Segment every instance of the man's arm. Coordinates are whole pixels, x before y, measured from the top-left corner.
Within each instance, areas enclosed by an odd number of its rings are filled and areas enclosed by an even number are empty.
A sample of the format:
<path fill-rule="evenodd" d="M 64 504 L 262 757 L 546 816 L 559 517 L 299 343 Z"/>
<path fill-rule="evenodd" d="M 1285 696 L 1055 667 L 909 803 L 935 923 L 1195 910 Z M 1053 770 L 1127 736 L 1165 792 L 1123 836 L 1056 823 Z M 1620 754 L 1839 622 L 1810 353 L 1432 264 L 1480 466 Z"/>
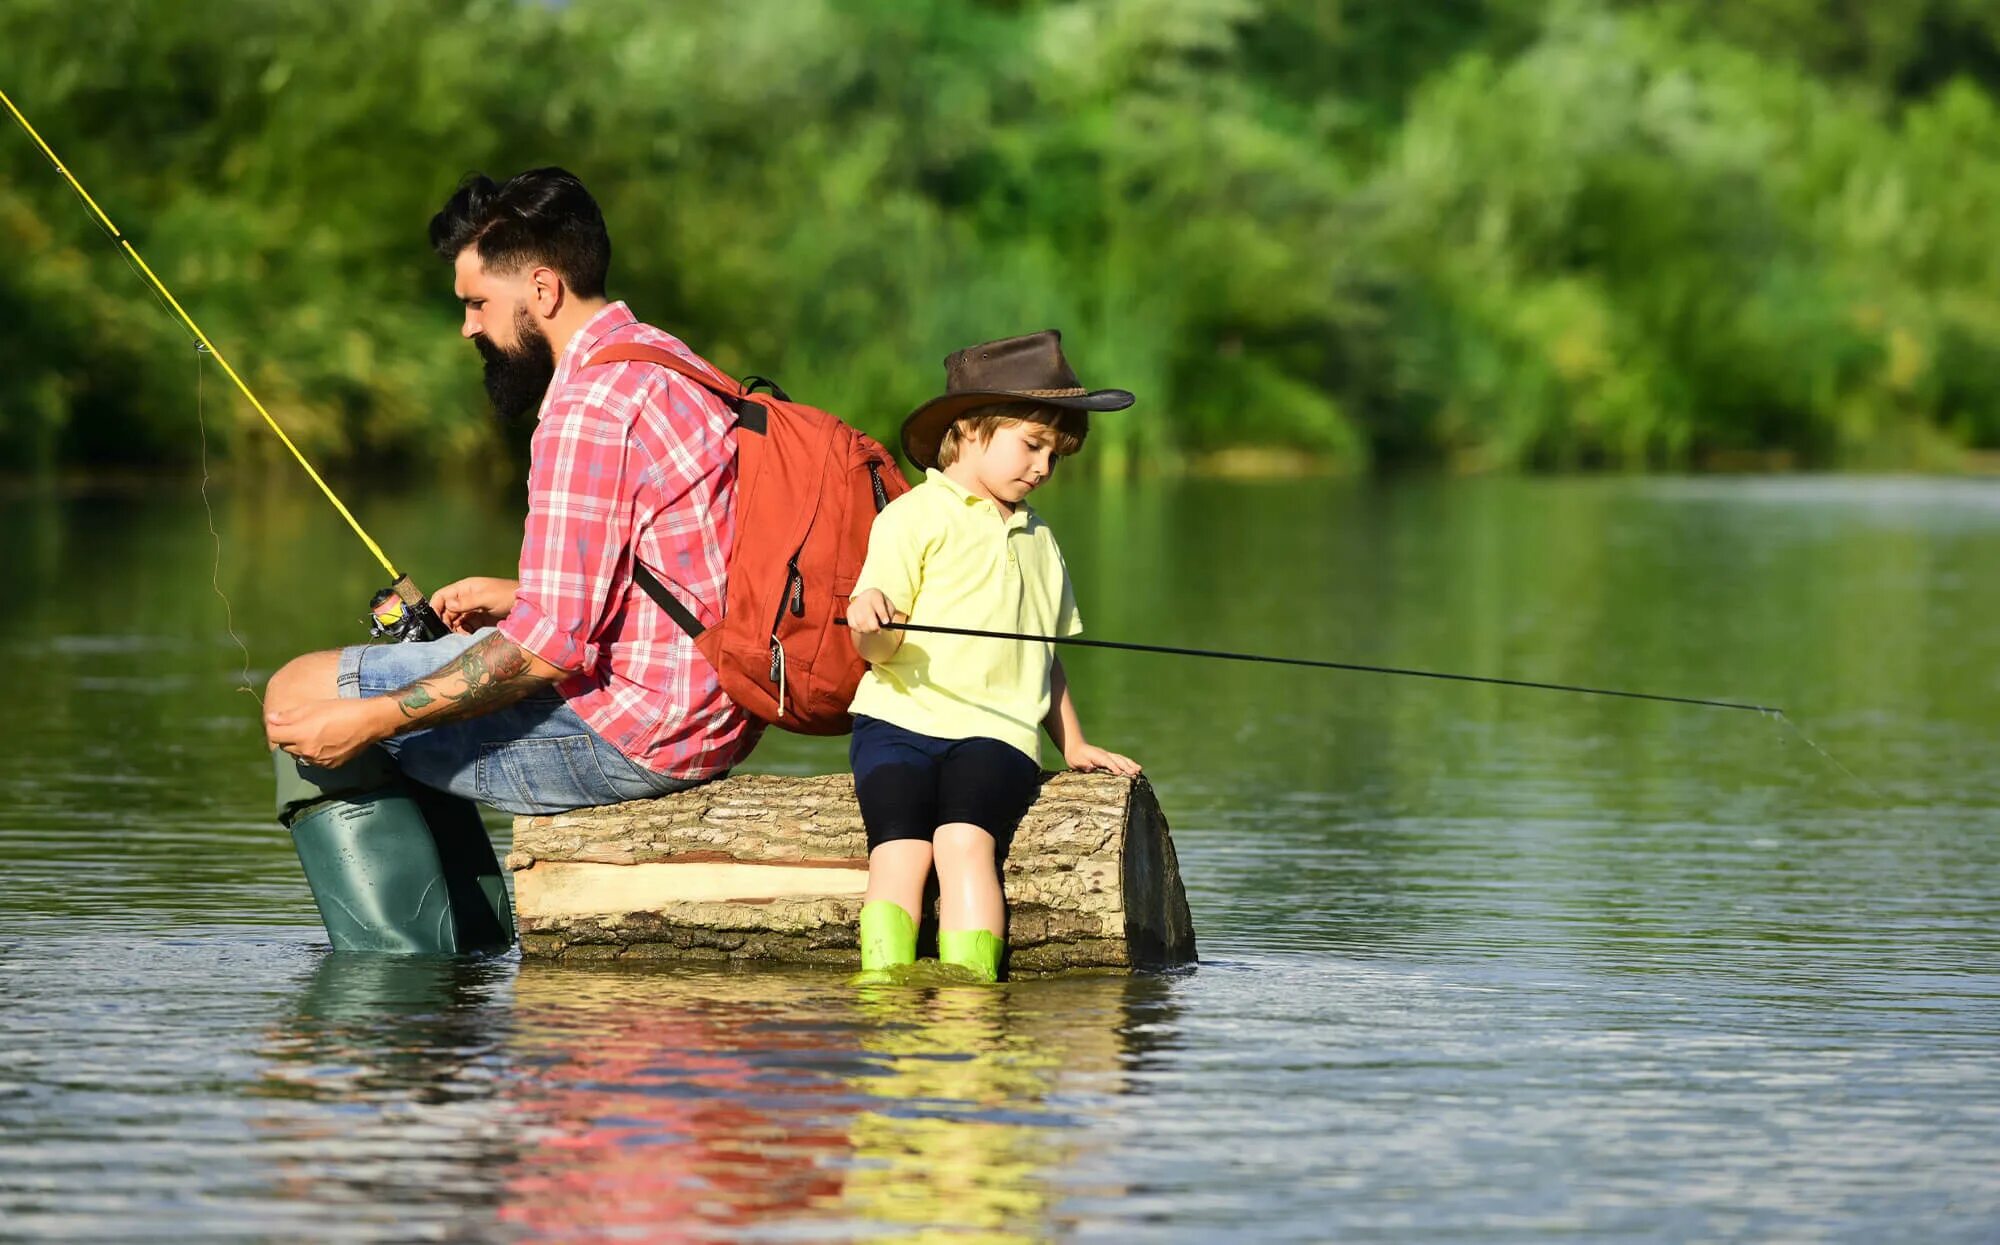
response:
<path fill-rule="evenodd" d="M 387 736 L 478 717 L 518 701 L 565 678 L 567 673 L 529 652 L 496 631 L 484 637 L 435 672 L 389 696 L 399 711 L 399 718 Z"/>
<path fill-rule="evenodd" d="M 347 763 L 367 748 L 394 735 L 468 719 L 500 709 L 562 679 L 568 674 L 495 632 L 482 638 L 436 671 L 392 694 L 361 699 L 329 699 L 309 701 L 265 715 L 269 743 L 315 765 L 331 768 Z"/>

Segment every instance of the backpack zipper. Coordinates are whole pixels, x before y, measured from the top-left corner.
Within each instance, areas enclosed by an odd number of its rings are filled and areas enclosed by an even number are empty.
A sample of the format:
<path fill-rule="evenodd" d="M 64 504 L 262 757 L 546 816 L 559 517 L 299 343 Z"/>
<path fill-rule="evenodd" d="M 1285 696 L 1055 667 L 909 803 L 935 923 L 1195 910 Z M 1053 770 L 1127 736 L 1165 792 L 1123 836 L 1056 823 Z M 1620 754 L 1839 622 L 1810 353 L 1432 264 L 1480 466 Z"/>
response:
<path fill-rule="evenodd" d="M 804 594 L 803 577 L 799 570 L 796 552 L 788 562 L 786 587 L 771 629 L 769 643 L 770 656 L 769 677 L 777 692 L 778 716 L 782 717 L 785 710 L 786 669 L 785 653 L 776 633 L 788 609 L 797 617 L 804 616 Z"/>

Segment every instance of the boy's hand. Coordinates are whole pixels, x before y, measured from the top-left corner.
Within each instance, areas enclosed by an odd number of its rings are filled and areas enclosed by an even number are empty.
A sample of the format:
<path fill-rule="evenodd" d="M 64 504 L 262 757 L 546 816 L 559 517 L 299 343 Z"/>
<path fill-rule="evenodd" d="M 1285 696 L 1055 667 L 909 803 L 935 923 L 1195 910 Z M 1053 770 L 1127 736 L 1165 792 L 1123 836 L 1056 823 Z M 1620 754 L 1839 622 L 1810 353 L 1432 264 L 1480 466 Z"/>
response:
<path fill-rule="evenodd" d="M 1064 751 L 1064 760 L 1071 769 L 1086 772 L 1108 772 L 1124 777 L 1135 777 L 1141 774 L 1142 768 L 1137 762 L 1127 757 L 1087 743 L 1081 741 Z"/>
<path fill-rule="evenodd" d="M 871 635 L 882 631 L 886 625 L 895 621 L 895 610 L 884 593 L 877 589 L 868 589 L 852 597 L 846 616 L 849 628 L 857 635 Z"/>

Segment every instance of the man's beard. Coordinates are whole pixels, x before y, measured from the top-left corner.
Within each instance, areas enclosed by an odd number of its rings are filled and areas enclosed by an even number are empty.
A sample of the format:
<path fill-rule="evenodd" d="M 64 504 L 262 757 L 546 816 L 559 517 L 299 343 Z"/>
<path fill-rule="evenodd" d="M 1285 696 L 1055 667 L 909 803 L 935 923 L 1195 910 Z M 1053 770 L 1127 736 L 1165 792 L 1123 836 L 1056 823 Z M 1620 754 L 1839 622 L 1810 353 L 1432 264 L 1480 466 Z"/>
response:
<path fill-rule="evenodd" d="M 483 333 L 472 338 L 484 360 L 484 384 L 495 412 L 504 422 L 518 422 L 538 410 L 553 377 L 555 363 L 548 339 L 527 309 L 517 308 L 515 323 L 517 341 L 513 347 L 503 349 Z"/>

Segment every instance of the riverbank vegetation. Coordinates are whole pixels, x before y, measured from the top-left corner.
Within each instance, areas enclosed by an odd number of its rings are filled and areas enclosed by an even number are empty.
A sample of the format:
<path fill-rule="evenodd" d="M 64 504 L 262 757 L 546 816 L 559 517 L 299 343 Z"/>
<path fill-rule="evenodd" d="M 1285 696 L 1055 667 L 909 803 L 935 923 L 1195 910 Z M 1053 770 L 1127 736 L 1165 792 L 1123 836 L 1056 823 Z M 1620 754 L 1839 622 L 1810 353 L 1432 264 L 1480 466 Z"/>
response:
<path fill-rule="evenodd" d="M 884 436 L 941 382 L 941 357 L 957 344 L 1057 325 L 1085 382 L 1135 389 L 1140 407 L 1099 421 L 1086 460 L 1115 471 L 1138 461 L 1291 453 L 1347 468 L 1421 463 L 1463 469 L 1794 465 L 1951 467 L 2000 439 L 2000 64 L 2000 15 L 1973 0 L 1859 6 L 1839 0 L 1446 0 L 1418 6 L 1303 0 L 1112 0 L 1069 4 L 803 0 L 746 5 L 490 0 L 245 0 L 214 6 L 14 0 L 0 11 L 0 82 L 307 451 L 327 463 L 464 464 L 497 451 L 444 267 L 426 250 L 424 224 L 462 174 L 562 163 L 598 191 L 614 231 L 613 291 L 726 367 L 762 374 Z M 0 149 L 0 470 L 193 462 L 199 373 L 209 454 L 253 465 L 283 451 L 153 299 L 25 136 L 9 128 Z"/>

